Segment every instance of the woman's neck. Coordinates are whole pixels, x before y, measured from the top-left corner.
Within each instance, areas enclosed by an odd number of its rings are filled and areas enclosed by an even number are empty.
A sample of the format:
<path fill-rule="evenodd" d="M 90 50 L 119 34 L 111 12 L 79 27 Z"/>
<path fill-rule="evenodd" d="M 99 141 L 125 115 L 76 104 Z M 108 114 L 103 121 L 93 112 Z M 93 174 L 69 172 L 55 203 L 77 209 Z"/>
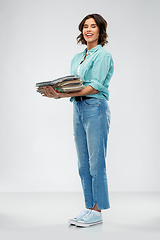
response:
<path fill-rule="evenodd" d="M 90 42 L 92 43 L 87 43 L 87 51 L 90 50 L 98 45 L 98 42 Z"/>

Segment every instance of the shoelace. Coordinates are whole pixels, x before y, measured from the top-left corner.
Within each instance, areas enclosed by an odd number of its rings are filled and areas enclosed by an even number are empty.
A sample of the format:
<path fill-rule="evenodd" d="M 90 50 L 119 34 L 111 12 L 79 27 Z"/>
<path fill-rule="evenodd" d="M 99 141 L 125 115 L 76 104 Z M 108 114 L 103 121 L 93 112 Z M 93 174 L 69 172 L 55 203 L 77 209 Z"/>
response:
<path fill-rule="evenodd" d="M 87 213 L 82 219 L 82 220 L 86 221 L 90 219 L 94 214 L 91 212 Z"/>

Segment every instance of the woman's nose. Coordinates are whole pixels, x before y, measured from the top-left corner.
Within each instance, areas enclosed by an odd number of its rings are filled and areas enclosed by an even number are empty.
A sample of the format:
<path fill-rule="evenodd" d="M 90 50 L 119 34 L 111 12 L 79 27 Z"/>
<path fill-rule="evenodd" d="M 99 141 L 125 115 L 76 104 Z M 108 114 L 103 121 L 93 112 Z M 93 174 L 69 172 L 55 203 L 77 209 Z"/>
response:
<path fill-rule="evenodd" d="M 87 32 L 90 32 L 91 31 L 91 27 L 88 27 L 87 30 Z"/>

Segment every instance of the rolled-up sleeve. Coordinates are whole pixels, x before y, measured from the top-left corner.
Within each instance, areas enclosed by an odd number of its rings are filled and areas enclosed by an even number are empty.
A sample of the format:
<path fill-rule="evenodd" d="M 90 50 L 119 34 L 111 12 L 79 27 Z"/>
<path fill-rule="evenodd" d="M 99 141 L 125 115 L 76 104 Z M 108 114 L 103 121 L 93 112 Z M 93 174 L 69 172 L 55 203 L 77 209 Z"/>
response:
<path fill-rule="evenodd" d="M 104 93 L 108 91 L 108 87 L 110 79 L 113 74 L 114 67 L 112 57 L 111 55 L 107 55 L 100 58 L 99 58 L 95 61 L 94 61 L 92 69 L 92 74 L 89 85 L 100 92 L 104 92 Z"/>

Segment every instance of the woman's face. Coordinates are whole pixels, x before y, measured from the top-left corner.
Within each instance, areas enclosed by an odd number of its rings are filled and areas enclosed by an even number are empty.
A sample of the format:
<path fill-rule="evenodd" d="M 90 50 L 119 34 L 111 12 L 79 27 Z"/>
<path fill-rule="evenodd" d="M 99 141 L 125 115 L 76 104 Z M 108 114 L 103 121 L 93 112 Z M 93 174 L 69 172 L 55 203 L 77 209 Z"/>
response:
<path fill-rule="evenodd" d="M 94 19 L 92 18 L 90 18 L 86 20 L 83 27 L 83 36 L 87 43 L 92 43 L 96 45 L 98 44 L 99 34 L 99 29 Z"/>

